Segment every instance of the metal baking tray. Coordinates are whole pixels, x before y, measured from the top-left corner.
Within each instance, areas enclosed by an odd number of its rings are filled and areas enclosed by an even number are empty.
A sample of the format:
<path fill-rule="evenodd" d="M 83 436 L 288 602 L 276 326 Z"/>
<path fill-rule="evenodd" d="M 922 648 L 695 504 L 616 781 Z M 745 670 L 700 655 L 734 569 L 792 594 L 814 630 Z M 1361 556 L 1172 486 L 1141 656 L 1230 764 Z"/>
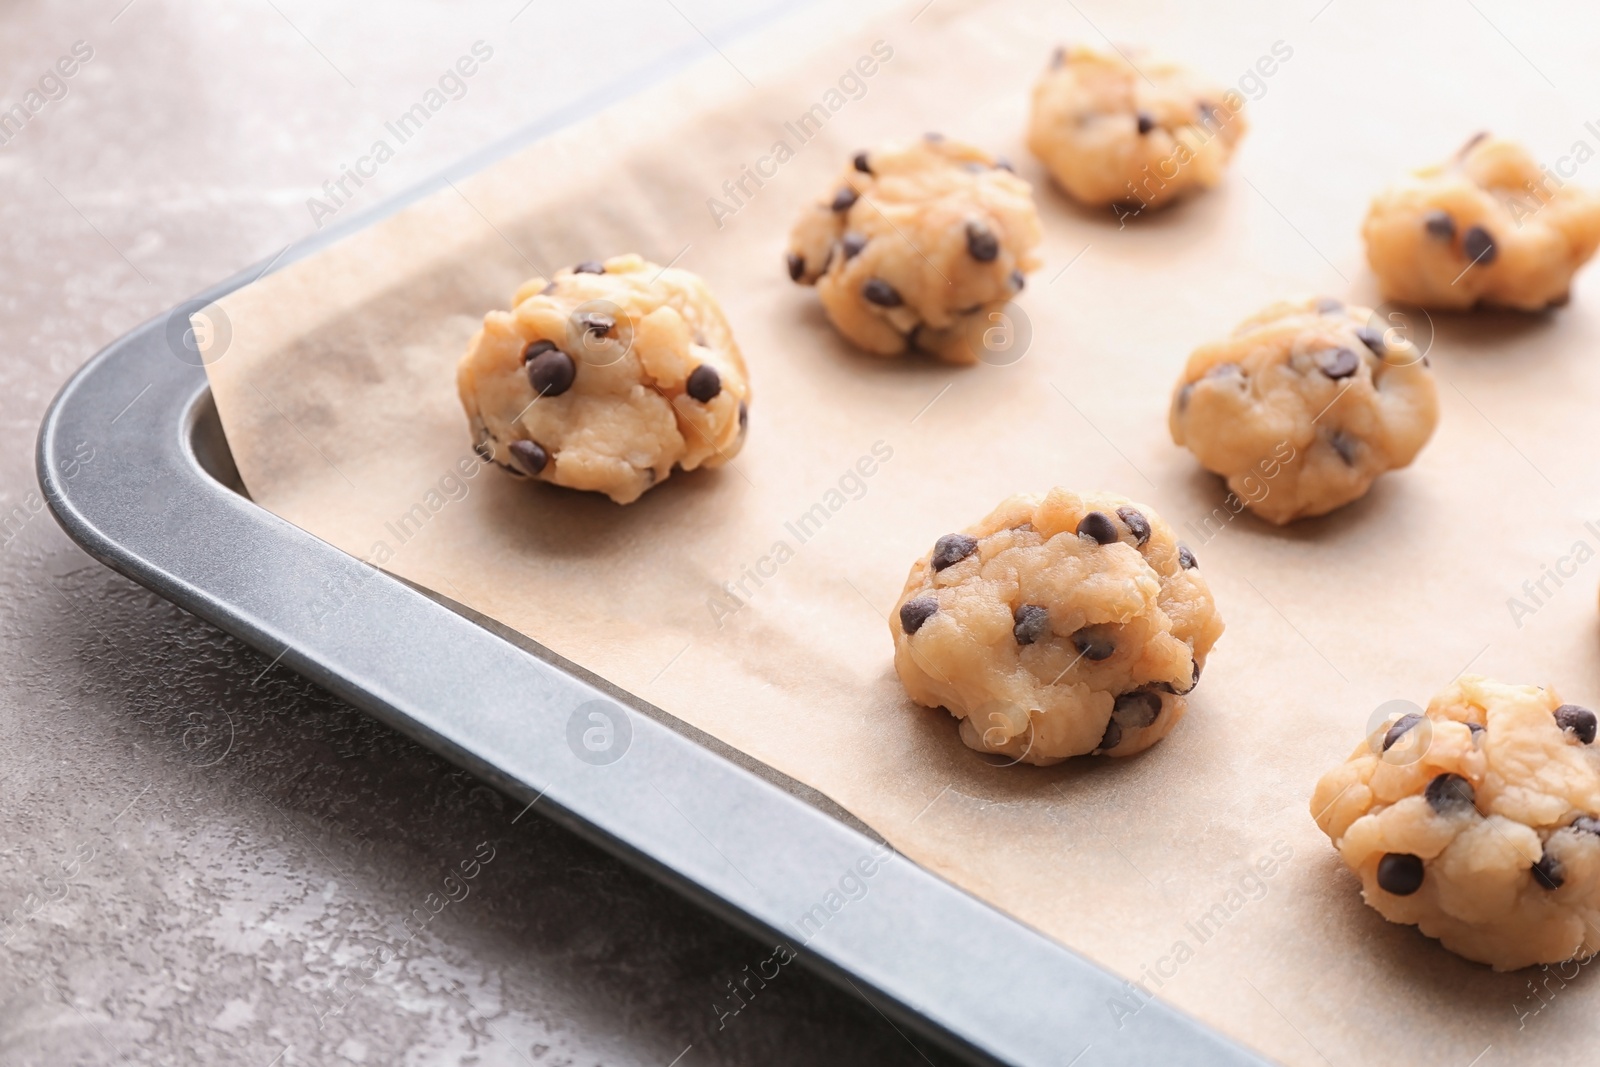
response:
<path fill-rule="evenodd" d="M 444 599 L 384 574 L 253 504 L 241 485 L 189 329 L 189 313 L 484 166 L 622 94 L 614 89 L 575 105 L 460 163 L 442 176 L 248 269 L 113 342 L 78 371 L 56 397 L 41 426 L 35 463 L 44 498 L 64 531 L 99 561 L 217 626 L 627 861 L 765 942 L 789 944 L 803 964 L 867 1000 L 894 1022 L 970 1062 L 1038 1065 L 1261 1064 L 1267 1061 L 1157 1000 L 1119 1023 L 1109 1005 L 1150 1000 L 1142 991 L 905 859 L 819 794 L 731 750 L 531 641 Z M 322 622 L 328 590 L 352 590 L 332 627 Z M 78 462 L 84 443 L 93 448 L 93 463 Z"/>

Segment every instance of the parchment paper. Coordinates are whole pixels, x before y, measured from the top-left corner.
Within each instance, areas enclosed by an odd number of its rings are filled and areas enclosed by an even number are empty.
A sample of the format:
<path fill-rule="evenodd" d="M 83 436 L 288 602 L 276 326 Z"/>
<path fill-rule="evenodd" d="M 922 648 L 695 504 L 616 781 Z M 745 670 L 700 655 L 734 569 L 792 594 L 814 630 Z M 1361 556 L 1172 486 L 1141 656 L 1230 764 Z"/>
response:
<path fill-rule="evenodd" d="M 1593 1062 L 1597 993 L 1593 976 L 1495 975 L 1370 912 L 1305 809 L 1314 779 L 1351 749 L 1385 700 L 1425 700 L 1464 669 L 1557 686 L 1569 701 L 1600 700 L 1593 560 L 1532 604 L 1522 589 L 1582 542 L 1600 547 L 1600 481 L 1594 456 L 1599 281 L 1581 278 L 1572 305 L 1550 316 L 1442 316 L 1411 322 L 1442 380 L 1443 422 L 1419 461 L 1335 516 L 1276 531 L 1246 515 L 1197 533 L 1225 491 L 1167 438 L 1168 391 L 1188 351 L 1277 297 L 1315 290 L 1375 303 L 1357 234 L 1368 196 L 1404 168 L 1437 160 L 1482 126 L 1517 136 L 1552 164 L 1579 139 L 1600 146 L 1576 107 L 1600 97 L 1578 33 L 1516 23 L 1523 49 L 1468 6 L 1403 11 L 1340 0 L 1322 12 L 1279 4 L 1099 6 L 921 0 L 862 13 L 858 2 L 814 8 L 657 89 L 224 300 L 233 340 L 209 371 L 234 458 L 255 501 L 364 559 L 387 546 L 388 569 L 493 616 L 699 728 L 832 797 L 915 860 L 1286 1064 Z M 1228 625 L 1185 722 L 1155 750 L 1132 760 L 1081 760 L 1048 770 L 995 767 L 962 747 L 948 715 L 911 706 L 894 678 L 886 619 L 911 563 L 939 535 L 981 517 L 1005 494 L 1057 485 L 1117 490 L 1156 507 L 1194 546 Z M 476 324 L 529 274 L 629 250 L 702 273 L 722 300 L 753 370 L 750 442 L 731 469 L 676 476 L 629 507 L 485 471 L 452 481 L 470 446 L 453 381 L 455 361 Z M 845 347 L 781 266 L 786 227 L 853 149 L 932 128 L 1006 152 L 1035 184 L 1046 227 L 1045 264 L 1020 300 L 1033 330 L 1028 354 L 1013 365 L 953 369 L 917 359 L 881 362 Z M 1103 41 L 1099 29 L 1185 58 L 1248 93 L 1253 127 L 1224 186 L 1157 216 L 1125 220 L 1072 208 L 1021 146 L 1029 86 L 1057 40 Z M 807 144 L 786 127 L 816 103 L 839 105 Z M 818 502 L 830 508 L 824 527 L 802 543 L 786 525 Z M 894 53 L 859 83 L 839 81 L 879 40 Z M 723 186 L 759 164 L 765 177 L 734 198 Z M 864 478 L 855 469 L 875 448 L 893 453 Z M 1107 1012 L 1140 1026 L 1135 995 Z M 782 138 L 794 157 L 762 162 Z"/>

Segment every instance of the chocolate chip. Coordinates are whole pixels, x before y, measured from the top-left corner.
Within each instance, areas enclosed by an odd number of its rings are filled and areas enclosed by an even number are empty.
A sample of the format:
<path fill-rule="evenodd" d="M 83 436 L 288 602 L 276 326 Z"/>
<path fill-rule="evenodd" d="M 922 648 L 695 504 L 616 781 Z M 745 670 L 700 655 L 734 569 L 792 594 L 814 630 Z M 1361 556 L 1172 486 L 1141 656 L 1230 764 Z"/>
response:
<path fill-rule="evenodd" d="M 708 364 L 701 364 L 689 376 L 686 383 L 686 392 L 692 398 L 702 403 L 708 403 L 721 392 L 722 386 L 720 376 L 716 369 Z"/>
<path fill-rule="evenodd" d="M 1597 720 L 1595 712 L 1577 705 L 1565 704 L 1555 709 L 1554 715 L 1557 723 L 1564 731 L 1569 731 L 1582 743 L 1586 745 L 1594 742 L 1597 734 Z"/>
<path fill-rule="evenodd" d="M 597 261 L 584 261 L 575 265 L 571 270 L 576 274 L 580 273 L 601 274 L 605 274 L 605 268 L 603 264 Z"/>
<path fill-rule="evenodd" d="M 868 238 L 864 235 L 857 233 L 847 233 L 842 237 L 840 245 L 846 262 L 852 259 L 864 249 L 868 242 Z"/>
<path fill-rule="evenodd" d="M 1323 350 L 1316 355 L 1316 361 L 1323 374 L 1334 380 L 1346 378 L 1356 373 L 1360 365 L 1360 359 L 1353 350 L 1343 347 L 1333 349 Z"/>
<path fill-rule="evenodd" d="M 1077 524 L 1076 533 L 1081 537 L 1089 537 L 1103 546 L 1118 540 L 1118 532 L 1114 523 L 1105 513 L 1098 511 L 1091 511 Z"/>
<path fill-rule="evenodd" d="M 1025 604 L 1017 609 L 1014 614 L 1014 635 L 1016 642 L 1020 645 L 1032 644 L 1050 632 L 1050 623 L 1048 610 L 1042 606 Z"/>
<path fill-rule="evenodd" d="M 899 292 L 883 279 L 874 277 L 868 280 L 862 287 L 862 295 L 870 303 L 884 307 L 895 307 L 903 305 L 903 300 Z"/>
<path fill-rule="evenodd" d="M 1194 386 L 1194 382 L 1184 384 L 1178 393 L 1177 402 L 1177 406 L 1180 413 L 1186 410 L 1193 392 Z"/>
<path fill-rule="evenodd" d="M 596 312 L 585 312 L 576 316 L 578 323 L 590 333 L 597 336 L 602 336 L 610 332 L 616 326 L 615 319 L 611 316 Z"/>
<path fill-rule="evenodd" d="M 790 251 L 786 256 L 787 266 L 791 279 L 798 282 L 804 274 L 805 268 L 805 260 L 799 255 Z"/>
<path fill-rule="evenodd" d="M 524 364 L 545 353 L 558 348 L 554 342 L 547 340 L 537 340 L 529 343 L 523 354 L 523 360 Z"/>
<path fill-rule="evenodd" d="M 1051 65 L 1055 68 L 1059 68 L 1065 65 L 1067 61 L 1066 48 L 1058 46 L 1052 54 Z"/>
<path fill-rule="evenodd" d="M 1334 298 L 1323 297 L 1316 300 L 1315 308 L 1319 314 L 1332 314 L 1343 310 L 1344 306 L 1343 302 Z"/>
<path fill-rule="evenodd" d="M 1162 708 L 1161 698 L 1155 693 L 1141 689 L 1119 695 L 1115 700 L 1112 718 L 1121 726 L 1127 728 L 1142 728 L 1151 725 L 1159 715 Z"/>
<path fill-rule="evenodd" d="M 1123 521 L 1135 538 L 1137 546 L 1143 546 L 1148 542 L 1151 532 L 1151 528 L 1147 520 L 1138 510 L 1131 507 L 1124 506 L 1117 509 L 1117 514 Z"/>
<path fill-rule="evenodd" d="M 1201 676 L 1201 666 L 1197 660 L 1192 659 L 1192 678 L 1190 687 L 1182 692 L 1185 694 L 1191 692 L 1196 688 Z"/>
<path fill-rule="evenodd" d="M 994 169 L 1004 170 L 1008 172 L 1015 173 L 1015 167 L 1007 157 L 1001 156 L 997 156 L 994 165 Z"/>
<path fill-rule="evenodd" d="M 1010 283 L 1014 292 L 1021 292 L 1025 288 L 1026 280 L 1022 270 L 1012 270 L 1010 277 Z"/>
<path fill-rule="evenodd" d="M 1359 340 L 1370 350 L 1375 354 L 1381 356 L 1387 352 L 1387 346 L 1382 332 L 1373 327 L 1364 325 L 1356 328 L 1355 332 Z"/>
<path fill-rule="evenodd" d="M 1475 741 L 1482 734 L 1486 731 L 1486 727 L 1480 724 L 1467 722 L 1470 737 Z"/>
<path fill-rule="evenodd" d="M 972 554 L 978 547 L 977 539 L 968 535 L 957 533 L 943 535 L 937 540 L 931 558 L 931 564 L 935 572 L 941 571 L 963 560 Z"/>
<path fill-rule="evenodd" d="M 924 139 L 930 142 L 938 143 L 944 141 L 945 137 L 942 133 L 935 131 L 929 131 L 924 134 Z"/>
<path fill-rule="evenodd" d="M 1120 744 L 1122 737 L 1122 728 L 1112 717 L 1108 722 L 1102 737 L 1095 751 L 1108 751 L 1115 748 Z"/>
<path fill-rule="evenodd" d="M 1421 887 L 1424 879 L 1424 862 L 1416 855 L 1401 853 L 1387 853 L 1380 859 L 1377 869 L 1377 881 L 1380 888 L 1395 896 L 1407 896 L 1413 894 Z"/>
<path fill-rule="evenodd" d="M 557 281 L 552 280 L 541 290 L 539 295 L 547 295 L 555 291 L 557 287 Z"/>
<path fill-rule="evenodd" d="M 1356 462 L 1357 439 L 1340 429 L 1332 429 L 1326 437 L 1330 445 L 1347 466 L 1354 467 Z"/>
<path fill-rule="evenodd" d="M 909 601 L 901 606 L 899 616 L 902 628 L 907 635 L 915 634 L 939 609 L 937 601 L 931 597 L 920 597 Z"/>
<path fill-rule="evenodd" d="M 1545 853 L 1541 858 L 1531 869 L 1531 873 L 1537 883 L 1545 889 L 1552 891 L 1561 887 L 1565 880 L 1563 865 L 1551 854 Z"/>
<path fill-rule="evenodd" d="M 527 365 L 528 378 L 535 392 L 543 397 L 556 397 L 568 391 L 574 383 L 576 372 L 574 361 L 564 352 L 553 347 L 534 357 Z"/>
<path fill-rule="evenodd" d="M 1572 830 L 1600 836 L 1600 819 L 1589 816 L 1580 816 L 1569 826 Z"/>
<path fill-rule="evenodd" d="M 974 260 L 984 263 L 991 262 L 996 259 L 999 253 L 999 242 L 993 231 L 983 223 L 976 221 L 969 221 L 966 226 L 966 242 L 969 253 Z"/>
<path fill-rule="evenodd" d="M 1475 225 L 1467 230 L 1463 236 L 1462 243 L 1463 250 L 1473 263 L 1487 265 L 1493 262 L 1497 254 L 1497 246 L 1492 236 L 1484 227 Z"/>
<path fill-rule="evenodd" d="M 873 173 L 870 167 L 867 152 L 862 151 L 855 154 L 853 160 L 853 164 L 856 170 L 862 173 L 870 175 Z"/>
<path fill-rule="evenodd" d="M 1423 715 L 1415 713 L 1409 713 L 1400 717 L 1385 733 L 1380 750 L 1386 752 L 1402 737 L 1424 719 Z"/>
<path fill-rule="evenodd" d="M 1475 790 L 1469 781 L 1461 775 L 1445 772 L 1434 777 L 1425 789 L 1425 799 L 1432 809 L 1441 816 L 1474 810 L 1475 800 Z"/>
<path fill-rule="evenodd" d="M 1198 562 L 1196 557 L 1192 550 L 1186 545 L 1180 542 L 1177 547 L 1178 560 L 1182 569 L 1194 569 L 1198 567 Z"/>
<path fill-rule="evenodd" d="M 1140 109 L 1136 114 L 1136 119 L 1137 131 L 1141 136 L 1150 133 L 1156 126 L 1156 122 L 1153 116 L 1148 112 Z"/>
<path fill-rule="evenodd" d="M 738 421 L 741 431 L 745 430 L 748 425 L 748 411 L 746 403 L 741 400 L 738 411 Z"/>
<path fill-rule="evenodd" d="M 1102 632 L 1094 632 L 1089 627 L 1074 633 L 1072 640 L 1082 657 L 1094 662 L 1105 660 L 1115 653 L 1115 643 Z"/>
<path fill-rule="evenodd" d="M 1426 233 L 1430 236 L 1445 241 L 1453 241 L 1456 231 L 1456 226 L 1452 217 L 1448 212 L 1441 210 L 1433 210 L 1425 214 L 1423 222 Z"/>
<path fill-rule="evenodd" d="M 857 201 L 860 196 L 853 187 L 847 185 L 840 188 L 831 202 L 831 210 L 837 213 L 847 212 Z"/>
<path fill-rule="evenodd" d="M 983 163 L 974 160 L 962 163 L 962 169 L 969 173 L 981 173 L 988 169 Z"/>
<path fill-rule="evenodd" d="M 509 445 L 509 450 L 520 467 L 530 475 L 537 475 L 545 468 L 550 457 L 544 448 L 531 440 L 516 440 Z"/>

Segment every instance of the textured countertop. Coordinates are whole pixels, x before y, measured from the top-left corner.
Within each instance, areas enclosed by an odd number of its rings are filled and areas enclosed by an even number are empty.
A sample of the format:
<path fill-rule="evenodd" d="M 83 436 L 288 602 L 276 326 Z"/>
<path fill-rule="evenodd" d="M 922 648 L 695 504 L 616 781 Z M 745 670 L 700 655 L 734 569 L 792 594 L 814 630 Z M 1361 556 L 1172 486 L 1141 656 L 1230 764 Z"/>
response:
<path fill-rule="evenodd" d="M 772 0 L 599 0 L 586 4 L 394 0 L 379 7 L 286 0 L 97 0 L 74 4 L 13 0 L 0 9 L 0 113 L 20 104 L 28 114 L 0 127 L 0 258 L 0 628 L 0 1064 L 505 1064 L 922 1063 L 925 1057 L 868 1005 L 792 968 L 734 1015 L 727 983 L 771 953 L 560 828 L 530 817 L 512 826 L 515 804 L 248 648 L 95 563 L 66 538 L 40 504 L 32 466 L 35 429 L 56 389 L 89 355 L 133 326 L 315 229 L 308 204 L 479 41 L 492 52 L 450 102 L 339 208 L 370 207 L 506 133 L 669 59 L 702 57 Z M 438 908 L 443 877 L 466 861 L 477 876 Z"/>

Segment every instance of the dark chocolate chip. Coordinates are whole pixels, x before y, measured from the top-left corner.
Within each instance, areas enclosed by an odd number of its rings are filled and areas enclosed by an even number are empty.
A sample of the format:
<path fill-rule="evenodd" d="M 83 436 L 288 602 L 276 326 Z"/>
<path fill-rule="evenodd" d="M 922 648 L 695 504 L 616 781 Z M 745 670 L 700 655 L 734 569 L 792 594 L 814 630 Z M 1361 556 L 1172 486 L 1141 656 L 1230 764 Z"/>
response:
<path fill-rule="evenodd" d="M 1475 263 L 1485 265 L 1492 263 L 1497 255 L 1497 246 L 1492 236 L 1484 227 L 1475 225 L 1467 230 L 1463 236 L 1462 243 L 1463 252 Z"/>
<path fill-rule="evenodd" d="M 748 411 L 746 403 L 741 400 L 738 411 L 738 421 L 741 431 L 745 430 L 748 425 Z"/>
<path fill-rule="evenodd" d="M 1387 352 L 1387 346 L 1384 340 L 1383 333 L 1373 327 L 1364 325 L 1356 328 L 1355 333 L 1364 345 L 1375 354 L 1381 356 Z"/>
<path fill-rule="evenodd" d="M 611 316 L 596 312 L 586 312 L 576 316 L 578 323 L 590 333 L 597 336 L 602 336 L 610 332 L 616 326 L 615 319 Z"/>
<path fill-rule="evenodd" d="M 902 628 L 907 635 L 915 634 L 939 609 L 937 601 L 931 597 L 920 597 L 906 602 L 900 607 L 899 615 Z"/>
<path fill-rule="evenodd" d="M 786 262 L 791 279 L 798 282 L 803 277 L 805 270 L 805 260 L 799 255 L 790 251 L 786 256 Z"/>
<path fill-rule="evenodd" d="M 568 391 L 574 383 L 576 372 L 575 362 L 566 353 L 553 347 L 532 358 L 527 365 L 528 378 L 535 392 L 543 397 L 556 397 Z"/>
<path fill-rule="evenodd" d="M 989 227 L 979 221 L 969 221 L 966 226 L 966 242 L 969 253 L 974 260 L 985 263 L 994 261 L 999 253 L 999 243 L 997 237 Z"/>
<path fill-rule="evenodd" d="M 1198 661 L 1192 659 L 1192 678 L 1190 687 L 1182 692 L 1186 694 L 1193 691 L 1197 686 L 1201 676 L 1201 666 Z"/>
<path fill-rule="evenodd" d="M 545 353 L 558 348 L 554 342 L 547 340 L 537 340 L 530 343 L 525 349 L 522 357 L 525 364 Z"/>
<path fill-rule="evenodd" d="M 1112 717 L 1108 722 L 1102 737 L 1095 751 L 1108 751 L 1117 747 L 1122 739 L 1122 728 Z"/>
<path fill-rule="evenodd" d="M 1356 438 L 1340 429 L 1332 429 L 1327 436 L 1329 444 L 1347 466 L 1354 467 L 1356 462 L 1356 453 L 1358 442 Z"/>
<path fill-rule="evenodd" d="M 1096 662 L 1107 659 L 1115 653 L 1115 643 L 1102 632 L 1096 632 L 1088 627 L 1075 633 L 1071 639 L 1083 658 Z"/>
<path fill-rule="evenodd" d="M 1103 546 L 1118 540 L 1118 532 L 1114 523 L 1105 513 L 1098 511 L 1090 511 L 1077 525 L 1076 532 L 1079 536 L 1090 538 Z"/>
<path fill-rule="evenodd" d="M 1011 286 L 1014 292 L 1021 292 L 1025 288 L 1026 280 L 1022 270 L 1012 270 L 1010 277 Z"/>
<path fill-rule="evenodd" d="M 721 392 L 722 386 L 720 376 L 716 369 L 708 364 L 701 364 L 689 376 L 686 383 L 686 392 L 692 398 L 702 403 L 708 403 Z"/>
<path fill-rule="evenodd" d="M 1600 819 L 1589 816 L 1580 816 L 1569 826 L 1572 830 L 1600 836 Z"/>
<path fill-rule="evenodd" d="M 874 277 L 868 280 L 862 287 L 862 295 L 870 303 L 884 307 L 896 307 L 903 304 L 903 299 L 896 289 L 883 279 Z"/>
<path fill-rule="evenodd" d="M 847 211 L 858 201 L 859 195 L 853 187 L 847 185 L 840 188 L 831 202 L 831 209 L 835 212 L 841 213 Z"/>
<path fill-rule="evenodd" d="M 1551 854 L 1545 853 L 1541 858 L 1531 869 L 1531 873 L 1538 884 L 1545 889 L 1552 891 L 1559 888 L 1564 884 L 1565 878 L 1563 865 Z"/>
<path fill-rule="evenodd" d="M 1146 518 L 1135 508 L 1125 506 L 1117 508 L 1117 514 L 1123 521 L 1133 535 L 1138 546 L 1142 546 L 1148 542 L 1151 532 L 1151 528 Z"/>
<path fill-rule="evenodd" d="M 1007 157 L 1001 156 L 997 156 L 994 165 L 995 169 L 1004 170 L 1015 174 L 1015 167 Z"/>
<path fill-rule="evenodd" d="M 1320 370 L 1330 379 L 1339 380 L 1355 374 L 1360 365 L 1360 359 L 1354 351 L 1345 347 L 1320 351 L 1315 358 Z"/>
<path fill-rule="evenodd" d="M 1038 605 L 1024 604 L 1014 612 L 1014 636 L 1017 643 L 1021 645 L 1032 644 L 1050 632 L 1050 623 L 1048 609 Z"/>
<path fill-rule="evenodd" d="M 855 154 L 853 161 L 854 166 L 857 171 L 869 175 L 873 173 L 870 167 L 867 152 L 862 151 Z"/>
<path fill-rule="evenodd" d="M 977 539 L 968 535 L 957 533 L 945 534 L 937 540 L 931 558 L 931 566 L 936 573 L 963 560 L 972 554 L 978 547 Z"/>
<path fill-rule="evenodd" d="M 1448 212 L 1441 210 L 1433 210 L 1424 215 L 1424 227 L 1427 234 L 1432 237 L 1445 241 L 1453 241 L 1456 231 L 1456 226 L 1452 217 Z"/>
<path fill-rule="evenodd" d="M 1059 68 L 1065 65 L 1067 61 L 1067 53 L 1064 47 L 1058 46 L 1052 54 L 1051 63 L 1052 67 Z"/>
<path fill-rule="evenodd" d="M 1400 717 L 1386 732 L 1380 750 L 1386 752 L 1402 737 L 1424 719 L 1423 715 L 1415 713 L 1410 713 Z"/>
<path fill-rule="evenodd" d="M 1475 790 L 1469 781 L 1461 775 L 1445 772 L 1434 777 L 1425 789 L 1425 799 L 1432 809 L 1441 816 L 1474 810 L 1475 800 Z"/>
<path fill-rule="evenodd" d="M 1318 313 L 1323 314 L 1332 314 L 1343 310 L 1344 306 L 1343 302 L 1335 298 L 1322 297 L 1317 300 L 1315 306 Z"/>
<path fill-rule="evenodd" d="M 520 467 L 530 475 L 537 475 L 545 468 L 549 460 L 549 455 L 543 447 L 530 440 L 516 440 L 509 445 L 509 450 Z"/>
<path fill-rule="evenodd" d="M 924 133 L 924 139 L 930 142 L 938 143 L 945 140 L 945 135 L 936 131 L 930 131 Z"/>
<path fill-rule="evenodd" d="M 1161 699 L 1156 693 L 1141 689 L 1119 695 L 1115 700 L 1112 718 L 1120 725 L 1126 728 L 1142 728 L 1151 725 L 1160 714 L 1162 707 Z"/>
<path fill-rule="evenodd" d="M 1424 879 L 1424 862 L 1416 855 L 1401 853 L 1387 853 L 1380 859 L 1377 869 L 1377 881 L 1380 888 L 1395 896 L 1407 896 L 1413 894 L 1421 887 Z"/>
<path fill-rule="evenodd" d="M 846 233 L 841 240 L 840 244 L 845 261 L 849 261 L 861 252 L 868 243 L 868 238 L 864 235 L 857 233 Z"/>
<path fill-rule="evenodd" d="M 1467 722 L 1470 737 L 1475 740 L 1486 731 L 1486 727 L 1480 724 Z"/>
<path fill-rule="evenodd" d="M 1191 549 L 1186 545 L 1180 542 L 1177 547 L 1177 552 L 1180 565 L 1183 569 L 1193 569 L 1198 567 L 1198 563 L 1197 558 Z"/>
<path fill-rule="evenodd" d="M 574 273 L 604 274 L 605 270 L 604 265 L 597 261 L 584 261 L 575 265 L 572 269 Z"/>
<path fill-rule="evenodd" d="M 1137 130 L 1140 135 L 1144 135 L 1150 133 L 1156 126 L 1156 122 L 1153 116 L 1148 112 L 1140 109 L 1136 114 L 1136 120 Z"/>
<path fill-rule="evenodd" d="M 1582 743 L 1586 745 L 1594 742 L 1597 734 L 1597 718 L 1593 711 L 1576 705 L 1565 704 L 1554 710 L 1555 722 L 1565 731 L 1569 731 Z"/>

